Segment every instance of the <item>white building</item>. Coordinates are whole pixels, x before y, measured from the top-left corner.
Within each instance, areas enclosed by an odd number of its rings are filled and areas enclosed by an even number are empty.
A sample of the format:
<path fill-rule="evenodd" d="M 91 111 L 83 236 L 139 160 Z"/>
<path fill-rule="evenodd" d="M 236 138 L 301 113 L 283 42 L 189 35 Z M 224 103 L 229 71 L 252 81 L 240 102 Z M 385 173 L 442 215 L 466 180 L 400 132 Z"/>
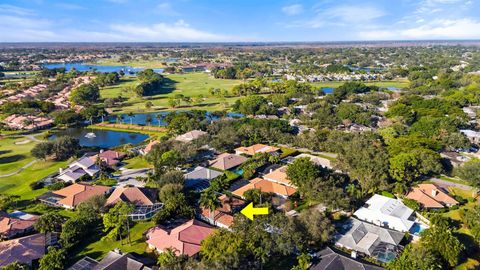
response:
<path fill-rule="evenodd" d="M 372 223 L 379 226 L 403 232 L 409 231 L 415 223 L 415 218 L 414 211 L 404 205 L 401 201 L 376 194 L 368 200 L 363 207 L 357 210 L 354 214 L 358 219 Z"/>
<path fill-rule="evenodd" d="M 460 130 L 460 132 L 464 134 L 471 142 L 476 144 L 480 144 L 480 132 L 472 130 Z"/>

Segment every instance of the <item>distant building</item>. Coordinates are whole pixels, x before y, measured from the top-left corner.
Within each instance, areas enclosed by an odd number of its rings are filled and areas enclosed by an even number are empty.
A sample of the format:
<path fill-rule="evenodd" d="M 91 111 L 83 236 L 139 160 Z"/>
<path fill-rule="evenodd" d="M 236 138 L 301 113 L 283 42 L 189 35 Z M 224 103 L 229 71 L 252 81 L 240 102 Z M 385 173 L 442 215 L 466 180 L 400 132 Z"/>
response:
<path fill-rule="evenodd" d="M 163 252 L 168 248 L 173 248 L 178 255 L 182 255 L 195 256 L 200 250 L 200 245 L 202 241 L 214 232 L 214 228 L 204 222 L 193 219 L 181 225 L 171 229 L 158 226 L 149 229 L 146 236 L 147 238 L 147 243 L 149 248 L 158 252 Z"/>
<path fill-rule="evenodd" d="M 146 267 L 146 262 L 151 265 L 156 263 L 151 259 L 145 258 L 133 253 L 128 253 L 122 254 L 119 250 L 115 250 L 109 252 L 101 261 L 97 261 L 87 256 L 76 262 L 74 265 L 66 270 L 149 270 L 153 269 L 147 266 Z"/>
<path fill-rule="evenodd" d="M 238 155 L 243 154 L 252 156 L 258 153 L 260 153 L 279 154 L 279 152 L 280 148 L 275 147 L 262 144 L 257 144 L 247 147 L 240 147 L 235 149 L 235 153 Z"/>
<path fill-rule="evenodd" d="M 440 188 L 439 188 L 433 184 L 419 184 L 418 187 L 413 187 L 409 193 L 408 193 L 406 197 L 413 200 L 417 201 L 423 208 L 428 209 L 433 209 L 442 208 L 446 206 L 448 207 L 459 204 L 458 202 L 450 196 Z"/>
<path fill-rule="evenodd" d="M 248 159 L 242 156 L 234 154 L 225 153 L 220 155 L 214 160 L 209 162 L 209 165 L 214 168 L 221 170 L 230 170 L 235 168 L 247 161 Z"/>
<path fill-rule="evenodd" d="M 50 192 L 49 192 L 36 198 L 43 203 L 51 206 L 58 207 L 63 207 L 69 209 L 73 209 L 81 203 L 87 200 L 92 197 L 100 195 L 104 195 L 109 192 L 111 188 L 106 186 L 94 185 L 83 183 L 76 183 L 62 189 Z"/>
<path fill-rule="evenodd" d="M 464 134 L 472 143 L 476 144 L 480 144 L 480 132 L 472 130 L 460 130 L 460 132 Z"/>
<path fill-rule="evenodd" d="M 214 179 L 224 174 L 223 173 L 223 172 L 218 171 L 199 166 L 192 171 L 185 174 L 184 175 L 185 183 L 185 187 L 197 190 L 198 191 L 204 190 L 210 186 L 210 180 Z"/>
<path fill-rule="evenodd" d="M 53 121 L 51 118 L 36 116 L 28 116 L 13 114 L 13 115 L 6 117 L 2 122 L 11 129 L 28 130 L 30 131 L 43 129 L 47 128 L 53 125 Z"/>
<path fill-rule="evenodd" d="M 316 254 L 320 258 L 319 262 L 311 266 L 309 270 L 384 270 L 384 268 L 377 266 L 361 262 L 349 257 L 337 253 L 330 248 L 328 246 Z"/>
<path fill-rule="evenodd" d="M 179 141 L 187 143 L 197 139 L 204 135 L 208 134 L 207 133 L 203 131 L 199 130 L 193 130 L 191 131 L 186 133 L 178 136 L 176 137 L 175 138 L 176 141 Z"/>
<path fill-rule="evenodd" d="M 382 227 L 393 229 L 402 232 L 408 232 L 415 223 L 415 218 L 414 211 L 404 205 L 401 201 L 376 194 L 375 194 L 359 209 L 354 214 L 358 219 L 372 223 Z"/>

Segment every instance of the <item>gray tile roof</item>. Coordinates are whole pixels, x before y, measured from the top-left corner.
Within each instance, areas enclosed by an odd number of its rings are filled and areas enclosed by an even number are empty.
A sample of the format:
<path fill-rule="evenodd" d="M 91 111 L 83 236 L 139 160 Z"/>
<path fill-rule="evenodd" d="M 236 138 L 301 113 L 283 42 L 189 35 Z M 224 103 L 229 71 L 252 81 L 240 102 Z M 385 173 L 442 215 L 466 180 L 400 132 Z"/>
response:
<path fill-rule="evenodd" d="M 383 270 L 384 268 L 377 266 L 362 263 L 351 258 L 342 255 L 335 252 L 328 247 L 317 253 L 320 258 L 320 262 L 314 265 L 309 269 L 314 270 Z"/>

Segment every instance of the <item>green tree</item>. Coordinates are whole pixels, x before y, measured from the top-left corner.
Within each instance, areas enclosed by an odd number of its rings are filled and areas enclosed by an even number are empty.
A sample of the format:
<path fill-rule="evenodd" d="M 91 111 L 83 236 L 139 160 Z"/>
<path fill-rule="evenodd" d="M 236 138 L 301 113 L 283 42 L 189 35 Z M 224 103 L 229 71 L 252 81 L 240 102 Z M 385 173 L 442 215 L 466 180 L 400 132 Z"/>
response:
<path fill-rule="evenodd" d="M 34 157 L 45 160 L 48 156 L 52 154 L 53 147 L 53 143 L 51 142 L 42 142 L 36 145 L 31 149 L 31 153 Z"/>
<path fill-rule="evenodd" d="M 330 240 L 333 234 L 334 230 L 332 225 L 328 217 L 317 209 L 314 207 L 303 211 L 300 213 L 299 222 L 299 228 L 306 240 L 308 245 L 311 247 L 317 248 L 321 247 Z"/>
<path fill-rule="evenodd" d="M 61 249 L 57 249 L 53 247 L 49 247 L 48 250 L 47 254 L 45 255 L 40 259 L 40 263 L 39 270 L 63 270 L 64 268 L 64 263 L 66 259 L 66 254 L 65 250 Z"/>
<path fill-rule="evenodd" d="M 127 229 L 130 225 L 129 222 L 128 215 L 132 213 L 134 206 L 122 201 L 119 202 L 104 215 L 103 218 L 104 231 L 109 233 L 104 238 L 116 240 L 123 237 L 127 233 Z"/>
<path fill-rule="evenodd" d="M 0 194 L 0 210 L 6 211 L 15 205 L 17 200 L 21 197 L 20 196 L 7 194 Z"/>
<path fill-rule="evenodd" d="M 199 202 L 200 206 L 209 209 L 211 222 L 213 223 L 215 222 L 214 218 L 216 209 L 221 206 L 221 204 L 219 200 L 217 195 L 213 189 L 205 189 L 201 194 Z"/>
<path fill-rule="evenodd" d="M 41 233 L 54 232 L 60 232 L 64 221 L 64 219 L 62 216 L 55 212 L 51 212 L 44 214 L 36 221 L 34 226 L 37 231 Z"/>
<path fill-rule="evenodd" d="M 310 263 L 311 259 L 309 255 L 305 253 L 303 253 L 298 256 L 297 257 L 298 264 L 290 269 L 293 270 L 308 270 L 310 267 Z"/>
<path fill-rule="evenodd" d="M 469 182 L 473 185 L 479 188 L 480 184 L 480 161 L 475 160 L 471 160 L 471 161 L 466 162 L 463 166 L 459 167 L 454 170 L 454 175 L 455 175 Z"/>
<path fill-rule="evenodd" d="M 292 163 L 288 166 L 287 171 L 287 175 L 290 180 L 294 185 L 299 186 L 303 184 L 302 182 L 307 182 L 312 181 L 318 177 L 321 173 L 320 168 L 313 163 L 309 158 L 298 158 Z"/>
<path fill-rule="evenodd" d="M 393 270 L 409 270 L 413 269 L 424 270 L 439 270 L 443 269 L 442 265 L 437 255 L 431 251 L 423 245 L 419 243 L 415 244 L 412 243 L 406 246 L 406 247 L 400 255 L 388 264 L 388 269 Z"/>
<path fill-rule="evenodd" d="M 94 84 L 84 84 L 76 88 L 71 92 L 70 99 L 73 103 L 81 105 L 87 105 L 98 102 L 98 101 L 100 97 L 100 92 L 98 86 Z"/>

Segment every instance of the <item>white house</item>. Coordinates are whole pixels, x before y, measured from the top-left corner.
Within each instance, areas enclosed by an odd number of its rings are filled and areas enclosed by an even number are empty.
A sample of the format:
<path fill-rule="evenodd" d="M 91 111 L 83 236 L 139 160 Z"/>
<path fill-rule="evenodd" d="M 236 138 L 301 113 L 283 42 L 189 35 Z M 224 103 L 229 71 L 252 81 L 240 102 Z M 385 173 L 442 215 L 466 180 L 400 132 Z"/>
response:
<path fill-rule="evenodd" d="M 60 168 L 60 172 L 57 178 L 65 182 L 75 182 L 83 176 L 88 174 L 91 177 L 95 177 L 100 170 L 100 169 L 90 157 L 85 156 L 81 158 L 70 164 L 68 168 L 64 170 Z"/>
<path fill-rule="evenodd" d="M 403 232 L 409 231 L 415 223 L 415 218 L 414 211 L 404 205 L 401 201 L 376 194 L 366 202 L 364 206 L 357 210 L 354 214 L 358 219 L 375 224 L 376 225 L 395 230 Z"/>
<path fill-rule="evenodd" d="M 460 130 L 460 132 L 464 134 L 471 142 L 476 144 L 480 144 L 480 132 L 472 130 Z"/>

